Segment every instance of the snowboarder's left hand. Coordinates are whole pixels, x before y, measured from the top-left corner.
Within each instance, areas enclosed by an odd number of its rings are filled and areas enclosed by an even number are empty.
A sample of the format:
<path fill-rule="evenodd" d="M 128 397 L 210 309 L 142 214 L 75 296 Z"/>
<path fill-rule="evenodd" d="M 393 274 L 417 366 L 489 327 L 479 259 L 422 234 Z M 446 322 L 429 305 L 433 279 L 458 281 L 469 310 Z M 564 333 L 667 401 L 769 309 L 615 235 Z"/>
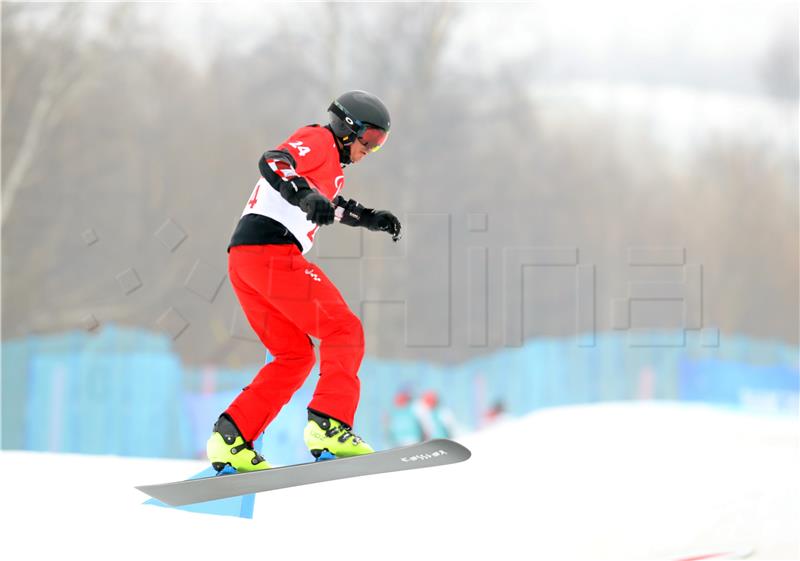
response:
<path fill-rule="evenodd" d="M 397 217 L 388 211 L 380 210 L 375 210 L 367 217 L 365 217 L 365 224 L 368 229 L 374 231 L 385 231 L 391 234 L 393 241 L 397 242 L 401 236 L 401 224 Z"/>

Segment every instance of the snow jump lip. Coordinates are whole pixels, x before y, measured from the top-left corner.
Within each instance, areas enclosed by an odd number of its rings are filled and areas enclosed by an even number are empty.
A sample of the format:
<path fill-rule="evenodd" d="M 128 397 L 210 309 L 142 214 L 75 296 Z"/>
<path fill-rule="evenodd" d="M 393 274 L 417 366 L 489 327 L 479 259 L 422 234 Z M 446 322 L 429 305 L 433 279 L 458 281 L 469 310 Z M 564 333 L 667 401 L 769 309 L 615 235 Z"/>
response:
<path fill-rule="evenodd" d="M 159 484 L 136 486 L 142 492 L 171 506 L 178 506 L 296 486 L 354 477 L 439 466 L 462 462 L 470 458 L 471 452 L 459 443 L 446 439 L 433 439 L 425 442 L 354 457 L 276 467 L 268 470 L 200 478 Z"/>

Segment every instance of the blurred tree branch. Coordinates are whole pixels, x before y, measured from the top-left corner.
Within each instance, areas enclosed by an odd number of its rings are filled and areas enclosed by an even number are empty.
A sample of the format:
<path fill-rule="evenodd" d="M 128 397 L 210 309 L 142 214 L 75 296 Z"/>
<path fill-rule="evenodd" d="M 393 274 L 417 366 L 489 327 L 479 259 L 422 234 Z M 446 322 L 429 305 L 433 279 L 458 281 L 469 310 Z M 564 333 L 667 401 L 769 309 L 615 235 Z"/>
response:
<path fill-rule="evenodd" d="M 781 147 L 766 152 L 747 137 L 725 147 L 697 148 L 695 166 L 678 167 L 649 129 L 629 134 L 636 121 L 567 102 L 544 104 L 530 91 L 541 61 L 517 57 L 485 67 L 472 60 L 472 50 L 449 42 L 463 6 L 451 4 L 378 4 L 353 7 L 334 3 L 266 11 L 274 25 L 260 29 L 257 46 L 243 51 L 221 41 L 207 73 L 197 71 L 191 58 L 157 42 L 161 36 L 133 23 L 124 9 L 139 10 L 134 3 L 82 6 L 105 16 L 100 35 L 81 35 L 77 21 L 49 36 L 13 34 L 31 4 L 3 4 L 3 173 L 19 165 L 13 210 L 5 222 L 3 320 L 7 338 L 26 334 L 26 327 L 50 331 L 80 327 L 86 316 L 150 329 L 166 307 L 174 307 L 193 325 L 174 345 L 185 361 L 193 364 L 264 357 L 257 344 L 224 337 L 236 300 L 225 288 L 212 303 L 187 289 L 187 275 L 201 259 L 212 283 L 225 275 L 226 243 L 258 174 L 256 158 L 304 123 L 325 122 L 325 108 L 333 96 L 353 87 L 373 91 L 386 101 L 394 120 L 389 145 L 363 165 L 347 167 L 347 196 L 405 217 L 415 212 L 449 215 L 451 255 L 425 257 L 450 259 L 450 295 L 441 288 L 440 270 L 409 260 L 408 272 L 387 266 L 397 248 L 380 236 L 369 236 L 370 293 L 378 298 L 430 286 L 429 297 L 452 300 L 452 347 L 409 350 L 400 336 L 406 319 L 396 306 L 379 310 L 380 327 L 368 335 L 371 355 L 453 361 L 496 349 L 502 343 L 490 337 L 488 348 L 469 348 L 465 343 L 470 323 L 465 276 L 468 247 L 486 247 L 492 273 L 499 271 L 498 256 L 507 245 L 563 243 L 581 247 L 581 263 L 603 264 L 603 289 L 625 287 L 624 272 L 609 269 L 629 242 L 687 246 L 708 264 L 708 280 L 731 271 L 735 277 L 708 301 L 721 303 L 708 317 L 723 330 L 796 341 L 798 331 L 787 324 L 786 303 L 796 303 L 796 193 L 795 185 L 778 170 L 797 166 Z M 571 327 L 551 279 L 539 286 L 526 314 L 539 324 L 528 336 L 569 334 Z M 355 308 L 365 290 L 351 260 L 329 271 Z M 165 248 L 153 234 L 168 218 L 178 223 L 188 236 L 177 250 Z M 135 267 L 143 288 L 125 294 L 114 276 Z M 466 213 L 487 213 L 490 229 L 475 234 L 465 229 Z M 415 240 L 429 240 L 443 232 L 416 221 Z M 502 310 L 499 289 L 488 293 L 490 310 Z M 90 226 L 100 241 L 87 247 L 80 236 Z M 440 334 L 433 322 L 416 327 L 423 337 Z M 490 333 L 498 333 L 501 312 L 491 312 Z M 758 296 L 760 309 L 740 296 L 747 291 Z M 339 231 L 329 231 L 318 246 L 320 250 Z"/>
<path fill-rule="evenodd" d="M 54 130 L 62 121 L 66 110 L 98 74 L 103 65 L 110 57 L 110 52 L 95 45 L 81 45 L 80 34 L 85 16 L 85 6 L 80 3 L 63 3 L 50 21 L 36 32 L 32 47 L 25 56 L 13 59 L 14 63 L 4 67 L 4 79 L 7 72 L 12 76 L 11 84 L 4 82 L 3 103 L 4 114 L 15 97 L 18 81 L 13 79 L 29 65 L 39 65 L 44 69 L 38 79 L 38 85 L 30 98 L 34 99 L 19 147 L 16 151 L 3 181 L 3 196 L 2 221 L 5 226 L 14 206 L 17 194 L 26 186 L 28 177 L 37 157 L 43 155 L 43 148 Z M 123 3 L 112 8 L 107 22 L 110 32 L 119 31 L 131 9 Z M 4 27 L 24 15 L 26 10 L 35 9 L 28 5 L 12 4 L 11 14 L 6 14 L 8 7 L 4 7 Z M 45 60 L 40 59 L 42 45 L 47 47 Z M 124 33 L 117 33 L 115 37 L 123 37 Z"/>

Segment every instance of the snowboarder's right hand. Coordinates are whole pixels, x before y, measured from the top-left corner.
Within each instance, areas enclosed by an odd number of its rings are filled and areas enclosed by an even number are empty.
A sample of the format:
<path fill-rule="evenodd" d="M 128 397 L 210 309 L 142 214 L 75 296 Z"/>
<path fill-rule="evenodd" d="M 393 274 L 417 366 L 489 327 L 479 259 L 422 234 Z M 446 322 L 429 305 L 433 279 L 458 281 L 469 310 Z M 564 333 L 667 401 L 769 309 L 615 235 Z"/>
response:
<path fill-rule="evenodd" d="M 331 201 L 313 189 L 306 193 L 300 200 L 298 205 L 301 210 L 305 212 L 308 220 L 318 225 L 328 225 L 334 223 L 335 208 Z"/>

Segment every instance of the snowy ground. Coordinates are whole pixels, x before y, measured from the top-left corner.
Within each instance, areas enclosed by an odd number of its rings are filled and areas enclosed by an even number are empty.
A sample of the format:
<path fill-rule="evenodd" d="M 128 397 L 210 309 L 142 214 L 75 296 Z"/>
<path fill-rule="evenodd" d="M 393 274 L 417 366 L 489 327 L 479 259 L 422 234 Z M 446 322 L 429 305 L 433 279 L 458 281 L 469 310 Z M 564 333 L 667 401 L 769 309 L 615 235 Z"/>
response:
<path fill-rule="evenodd" d="M 763 418 L 702 407 L 667 404 L 610 404 L 545 410 L 460 439 L 474 454 L 469 461 L 451 466 L 338 481 L 271 492 L 257 496 L 253 520 L 198 514 L 146 505 L 134 485 L 182 479 L 207 467 L 203 462 L 138 459 L 6 451 L 0 453 L 0 502 L 3 514 L 0 558 L 73 559 L 228 559 L 245 557 L 269 560 L 323 559 L 673 559 L 722 551 L 753 551 L 751 559 L 800 559 L 800 422 L 796 419 Z"/>

